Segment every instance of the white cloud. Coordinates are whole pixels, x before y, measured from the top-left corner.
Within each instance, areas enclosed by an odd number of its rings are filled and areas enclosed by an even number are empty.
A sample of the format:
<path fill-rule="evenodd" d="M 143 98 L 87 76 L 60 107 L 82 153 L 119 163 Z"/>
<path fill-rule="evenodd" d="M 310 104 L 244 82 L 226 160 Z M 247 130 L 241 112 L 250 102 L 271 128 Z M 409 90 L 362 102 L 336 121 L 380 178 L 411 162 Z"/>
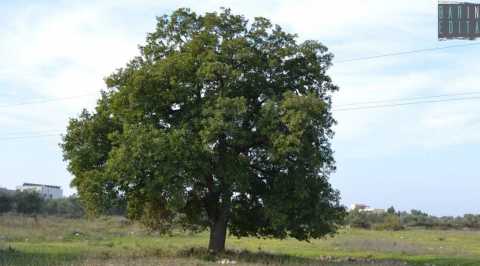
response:
<path fill-rule="evenodd" d="M 298 33 L 302 39 L 318 39 L 327 44 L 336 55 L 336 60 L 360 57 L 413 48 L 418 49 L 419 41 L 411 36 L 434 40 L 424 45 L 436 44 L 433 37 L 436 11 L 434 1 L 399 1 L 387 3 L 380 0 L 343 2 L 303 0 L 299 1 L 268 1 L 257 4 L 253 1 L 207 1 L 200 4 L 194 1 L 164 2 L 144 0 L 140 2 L 124 0 L 113 2 L 109 1 L 89 2 L 60 2 L 55 6 L 43 6 L 39 4 L 31 4 L 17 13 L 7 27 L 0 31 L 3 40 L 0 44 L 0 55 L 3 61 L 0 67 L 0 79 L 24 88 L 29 88 L 36 97 L 64 97 L 97 92 L 104 87 L 103 78 L 117 68 L 122 66 L 137 53 L 137 44 L 142 43 L 145 33 L 152 30 L 155 22 L 153 16 L 135 24 L 129 22 L 128 12 L 147 12 L 144 10 L 159 9 L 157 16 L 182 6 L 189 6 L 200 12 L 215 10 L 222 6 L 231 7 L 234 12 L 244 14 L 248 17 L 264 16 L 292 31 Z M 341 89 L 335 99 L 337 105 L 354 102 L 382 99 L 400 98 L 418 95 L 426 95 L 436 92 L 431 88 L 439 88 L 443 91 L 454 92 L 463 89 L 460 82 L 446 88 L 438 78 L 445 72 L 443 68 L 434 73 L 439 56 L 449 58 L 446 51 L 388 58 L 375 60 L 336 64 L 330 73 Z M 378 131 L 381 127 L 388 128 L 396 118 L 400 119 L 399 109 L 337 113 L 339 122 L 337 138 L 341 140 L 353 140 Z M 72 111 L 94 106 L 94 99 L 58 103 L 45 109 L 58 114 L 63 108 Z M 414 64 L 420 60 L 429 60 L 432 64 L 422 69 L 409 70 L 409 64 Z M 425 124 L 418 119 L 412 121 L 420 130 Z M 51 121 L 58 121 L 58 115 L 51 115 Z M 7 91 L 6 93 L 23 94 L 19 92 Z"/>
<path fill-rule="evenodd" d="M 199 13 L 218 10 L 221 6 L 231 7 L 234 13 L 243 14 L 248 18 L 264 16 L 291 32 L 298 33 L 301 39 L 317 39 L 327 45 L 336 57 L 330 75 L 341 88 L 334 98 L 336 106 L 356 102 L 474 91 L 478 82 L 476 70 L 480 55 L 466 52 L 475 50 L 471 48 L 445 50 L 347 63 L 336 63 L 341 60 L 400 51 L 450 45 L 436 41 L 436 1 L 423 0 L 395 1 L 374 0 L 356 1 L 307 0 L 285 1 L 187 1 L 122 0 L 118 1 L 58 1 L 54 4 L 31 3 L 9 12 L 0 29 L 0 104 L 21 102 L 30 98 L 57 98 L 95 93 L 104 87 L 103 78 L 137 54 L 137 45 L 144 41 L 145 33 L 154 30 L 155 21 L 154 16 L 168 13 L 179 7 L 190 7 Z M 480 143 L 478 114 L 480 110 L 479 102 L 443 103 L 404 107 L 334 113 L 338 121 L 335 146 L 342 157 L 373 157 L 404 152 L 413 149 L 432 149 L 452 145 Z M 95 96 L 41 105 L 21 106 L 1 109 L 0 126 L 4 132 L 35 131 L 65 128 L 68 117 L 75 115 L 84 107 L 91 108 L 96 104 Z"/>
<path fill-rule="evenodd" d="M 11 103 L 22 102 L 29 99 L 46 98 L 58 98 L 98 93 L 104 86 L 103 78 L 116 69 L 123 66 L 130 58 L 137 54 L 137 45 L 145 34 L 132 32 L 131 28 L 118 27 L 123 25 L 116 25 L 113 15 L 113 10 L 104 5 L 70 5 L 62 4 L 55 6 L 42 6 L 37 4 L 28 6 L 17 13 L 14 20 L 0 31 L 0 56 L 2 60 L 0 67 L 0 81 L 9 85 L 5 93 L 18 96 Z M 4 120 L 9 120 L 8 126 L 15 128 L 26 128 L 27 123 L 33 132 L 41 128 L 64 128 L 68 117 L 77 113 L 84 107 L 92 108 L 95 102 L 95 97 L 83 97 L 75 100 L 61 101 L 38 106 L 16 106 L 5 112 L 13 114 Z M 1 127 L 9 127 L 3 122 Z"/>

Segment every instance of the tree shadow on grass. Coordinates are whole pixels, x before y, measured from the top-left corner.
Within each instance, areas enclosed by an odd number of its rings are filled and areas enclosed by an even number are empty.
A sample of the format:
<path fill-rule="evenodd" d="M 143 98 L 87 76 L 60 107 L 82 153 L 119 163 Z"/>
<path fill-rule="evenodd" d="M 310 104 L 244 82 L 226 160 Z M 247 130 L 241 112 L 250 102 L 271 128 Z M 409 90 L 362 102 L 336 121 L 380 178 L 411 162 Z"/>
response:
<path fill-rule="evenodd" d="M 412 265 L 417 266 L 433 265 L 438 266 L 476 266 L 480 265 L 480 258 L 466 257 L 449 257 L 445 258 L 439 258 L 421 259 L 412 263 Z"/>
<path fill-rule="evenodd" d="M 5 249 L 0 249 L 0 265 L 14 265 L 37 266 L 47 266 L 66 265 L 70 265 L 75 262 L 79 260 L 79 257 L 71 254 L 52 254 L 29 252 L 19 251 L 13 248 L 9 247 Z"/>
<path fill-rule="evenodd" d="M 396 266 L 409 265 L 404 262 L 397 261 L 377 260 L 361 258 L 354 258 L 350 257 L 344 258 L 327 257 L 313 258 L 308 258 L 296 256 L 280 254 L 274 254 L 261 251 L 257 252 L 253 252 L 245 250 L 240 251 L 228 250 L 220 254 L 213 254 L 204 248 L 190 248 L 181 250 L 177 254 L 178 257 L 194 258 L 207 261 L 215 261 L 224 264 L 234 263 L 234 262 L 269 265 L 308 265 L 343 266 L 356 265 L 354 266 L 369 265 L 375 265 Z"/>

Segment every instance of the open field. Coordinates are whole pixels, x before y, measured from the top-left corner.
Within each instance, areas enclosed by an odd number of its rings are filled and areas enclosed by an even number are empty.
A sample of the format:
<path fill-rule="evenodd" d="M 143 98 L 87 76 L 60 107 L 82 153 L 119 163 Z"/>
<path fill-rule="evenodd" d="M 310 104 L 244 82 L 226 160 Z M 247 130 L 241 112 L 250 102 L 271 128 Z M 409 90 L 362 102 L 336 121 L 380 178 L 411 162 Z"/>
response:
<path fill-rule="evenodd" d="M 227 245 L 229 252 L 218 257 L 213 257 L 204 250 L 208 241 L 206 233 L 194 234 L 178 232 L 168 236 L 160 236 L 146 232 L 141 226 L 129 223 L 119 218 L 107 218 L 90 221 L 79 219 L 45 218 L 39 217 L 37 221 L 32 218 L 26 218 L 15 216 L 0 216 L 0 265 L 215 265 L 222 261 L 235 261 L 237 265 L 365 265 L 480 265 L 480 232 L 463 231 L 410 230 L 395 232 L 344 229 L 334 238 L 315 240 L 310 243 L 293 240 L 268 240 L 252 238 L 228 238 Z"/>

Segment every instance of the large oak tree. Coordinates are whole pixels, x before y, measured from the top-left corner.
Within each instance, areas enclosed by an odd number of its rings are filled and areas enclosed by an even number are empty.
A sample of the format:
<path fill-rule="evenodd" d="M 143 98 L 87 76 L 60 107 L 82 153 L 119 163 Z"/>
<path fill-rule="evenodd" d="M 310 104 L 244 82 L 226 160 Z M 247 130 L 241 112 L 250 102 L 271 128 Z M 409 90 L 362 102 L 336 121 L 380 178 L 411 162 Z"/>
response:
<path fill-rule="evenodd" d="M 71 119 L 62 146 L 69 171 L 74 175 L 73 186 L 77 188 L 80 196 L 90 213 L 98 213 L 118 201 L 126 202 L 129 217 L 144 222 L 149 228 L 167 231 L 176 223 L 194 229 L 210 228 L 209 249 L 215 252 L 224 250 L 227 228 L 232 235 L 281 238 L 292 237 L 302 240 L 321 237 L 334 232 L 344 216 L 344 209 L 339 203 L 339 193 L 331 187 L 327 179 L 335 168 L 330 141 L 334 133 L 331 129 L 335 122 L 331 113 L 331 95 L 337 88 L 326 73 L 333 57 L 322 44 L 316 41 L 306 41 L 299 43 L 296 36 L 285 32 L 265 18 L 256 18 L 250 22 L 226 9 L 219 12 L 198 15 L 187 9 L 180 9 L 167 16 L 159 17 L 156 30 L 148 35 L 145 45 L 140 46 L 140 55 L 106 79 L 108 89 L 103 92 L 94 112 L 83 111 L 78 118 Z"/>

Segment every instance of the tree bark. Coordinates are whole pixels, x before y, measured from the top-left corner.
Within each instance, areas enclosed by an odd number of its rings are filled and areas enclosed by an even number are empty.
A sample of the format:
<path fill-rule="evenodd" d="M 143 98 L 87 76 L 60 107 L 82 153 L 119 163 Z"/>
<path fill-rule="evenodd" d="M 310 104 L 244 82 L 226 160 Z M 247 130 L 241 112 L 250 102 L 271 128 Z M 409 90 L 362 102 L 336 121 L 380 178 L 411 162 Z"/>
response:
<path fill-rule="evenodd" d="M 223 252 L 225 249 L 226 236 L 227 226 L 227 220 L 225 214 L 221 214 L 216 220 L 211 223 L 210 228 L 210 233 L 209 246 L 208 248 L 210 252 L 216 253 Z"/>

